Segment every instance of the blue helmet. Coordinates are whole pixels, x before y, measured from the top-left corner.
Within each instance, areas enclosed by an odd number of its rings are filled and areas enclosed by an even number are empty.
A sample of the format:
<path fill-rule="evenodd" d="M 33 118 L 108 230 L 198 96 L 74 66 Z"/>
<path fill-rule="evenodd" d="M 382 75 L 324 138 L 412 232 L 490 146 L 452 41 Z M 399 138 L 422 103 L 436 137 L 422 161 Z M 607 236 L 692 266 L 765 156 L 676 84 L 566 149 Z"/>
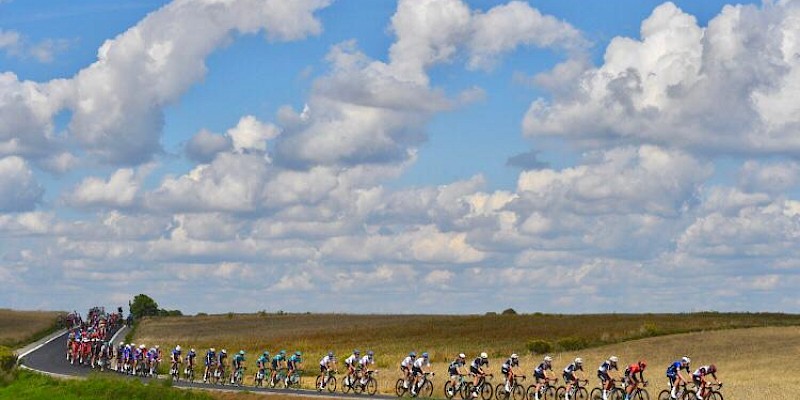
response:
<path fill-rule="evenodd" d="M 329 351 L 328 356 L 329 357 L 334 357 L 334 353 L 333 351 Z"/>
<path fill-rule="evenodd" d="M 412 352 L 409 353 L 409 357 L 414 358 L 416 357 L 416 353 L 412 351 Z"/>
<path fill-rule="evenodd" d="M 371 357 L 374 355 L 374 352 L 370 350 L 370 351 L 367 352 L 367 354 L 370 358 Z"/>
<path fill-rule="evenodd" d="M 422 352 L 422 357 L 426 359 L 430 356 L 427 354 L 429 353 L 425 352 L 423 354 Z"/>

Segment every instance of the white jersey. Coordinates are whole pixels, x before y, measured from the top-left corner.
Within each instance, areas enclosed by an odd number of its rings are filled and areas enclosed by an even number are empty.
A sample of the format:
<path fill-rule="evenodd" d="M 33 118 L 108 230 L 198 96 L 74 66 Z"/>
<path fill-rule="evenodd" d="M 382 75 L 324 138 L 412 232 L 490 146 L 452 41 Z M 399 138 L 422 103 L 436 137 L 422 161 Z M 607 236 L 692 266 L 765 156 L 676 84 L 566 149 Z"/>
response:
<path fill-rule="evenodd" d="M 374 360 L 370 359 L 370 357 L 369 356 L 366 356 L 362 357 L 359 363 L 362 367 L 367 367 L 374 364 Z"/>
<path fill-rule="evenodd" d="M 358 361 L 358 358 L 354 355 L 350 355 L 345 361 L 345 363 L 346 365 L 355 366 Z"/>
<path fill-rule="evenodd" d="M 326 355 L 326 356 L 321 359 L 320 362 L 320 366 L 328 367 L 327 366 L 328 364 L 334 362 L 334 357 L 331 357 Z"/>
<path fill-rule="evenodd" d="M 413 357 L 408 356 L 401 362 L 401 366 L 407 368 L 411 368 L 414 364 L 414 359 L 411 358 Z"/>
<path fill-rule="evenodd" d="M 420 357 L 414 362 L 413 366 L 416 368 L 421 369 L 425 367 L 430 367 L 430 363 L 429 360 L 424 358 L 425 357 Z"/>

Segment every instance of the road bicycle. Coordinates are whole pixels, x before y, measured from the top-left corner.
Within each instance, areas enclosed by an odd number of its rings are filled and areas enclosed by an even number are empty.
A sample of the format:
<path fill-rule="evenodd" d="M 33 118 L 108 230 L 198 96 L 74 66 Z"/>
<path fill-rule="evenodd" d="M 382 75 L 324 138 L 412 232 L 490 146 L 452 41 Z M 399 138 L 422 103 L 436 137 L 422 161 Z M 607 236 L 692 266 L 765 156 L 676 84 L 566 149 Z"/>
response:
<path fill-rule="evenodd" d="M 291 388 L 299 389 L 301 385 L 301 378 L 304 370 L 297 369 L 289 376 L 287 376 L 283 379 L 284 387 L 288 389 Z"/>
<path fill-rule="evenodd" d="M 709 384 L 706 389 L 705 395 L 702 400 L 723 400 L 723 396 L 720 391 L 722 388 L 722 384 Z M 687 390 L 682 399 L 683 400 L 696 400 L 696 390 L 692 389 Z M 697 391 L 700 389 L 696 387 Z"/>
<path fill-rule="evenodd" d="M 212 380 L 213 385 L 214 384 L 225 385 L 225 375 L 224 366 L 220 365 L 218 365 L 216 369 L 214 369 Z"/>
<path fill-rule="evenodd" d="M 365 393 L 371 396 L 377 392 L 377 387 L 378 387 L 376 378 L 373 376 L 377 374 L 377 370 L 369 370 L 361 374 L 361 378 L 352 384 L 351 384 L 353 392 L 357 394 L 361 393 Z"/>
<path fill-rule="evenodd" d="M 676 392 L 676 399 L 683 399 L 687 391 L 687 384 L 683 381 L 679 386 Z M 658 396 L 658 400 L 672 400 L 671 393 L 671 386 L 670 389 L 662 390 Z"/>
<path fill-rule="evenodd" d="M 476 393 L 482 400 L 491 400 L 493 395 L 493 389 L 490 383 L 491 379 L 494 376 L 491 374 L 487 374 L 485 375 L 481 375 L 477 384 L 478 385 L 474 385 L 470 382 L 467 383 L 467 387 L 466 389 L 470 396 L 474 398 Z"/>
<path fill-rule="evenodd" d="M 588 384 L 588 380 L 578 380 L 571 387 L 569 392 L 569 396 L 570 400 L 589 400 L 589 395 L 588 391 L 584 386 Z M 565 398 L 567 390 L 565 386 L 559 386 L 556 390 L 556 398 L 559 399 Z"/>
<path fill-rule="evenodd" d="M 467 385 L 467 381 L 464 379 L 464 375 L 459 374 L 455 384 L 452 380 L 448 380 L 444 385 L 444 391 L 445 397 L 449 400 L 451 400 L 456 394 L 460 394 L 461 399 L 468 399 L 469 394 L 466 390 Z"/>
<path fill-rule="evenodd" d="M 242 385 L 244 373 L 247 367 L 241 366 L 235 370 L 232 374 L 231 379 L 231 384 L 234 385 L 241 387 Z"/>
<path fill-rule="evenodd" d="M 335 376 L 338 372 L 330 370 L 326 370 L 326 372 L 318 375 L 315 382 L 315 386 L 317 390 L 321 392 L 322 390 L 327 389 L 331 393 L 335 392 L 337 385 L 337 380 Z"/>
<path fill-rule="evenodd" d="M 624 400 L 625 396 L 624 390 L 616 384 L 616 380 L 612 379 L 611 382 L 611 387 L 608 391 L 607 396 L 607 400 Z M 603 400 L 603 383 L 601 382 L 599 387 L 594 388 L 591 392 L 589 398 L 592 400 Z M 669 392 L 667 395 L 669 396 Z"/>
<path fill-rule="evenodd" d="M 498 383 L 495 388 L 495 396 L 496 400 L 508 400 L 509 398 L 513 398 L 513 400 L 525 400 L 526 389 L 518 382 L 526 380 L 526 376 L 522 375 L 514 375 L 512 378 L 511 390 L 509 393 L 505 389 L 505 383 Z"/>
<path fill-rule="evenodd" d="M 646 389 L 643 388 L 647 386 L 647 380 L 640 385 L 636 385 L 638 386 L 631 392 L 630 399 L 635 400 L 650 400 L 650 396 Z M 627 381 L 625 386 L 627 389 Z"/>
<path fill-rule="evenodd" d="M 551 400 L 556 399 L 556 388 L 553 384 L 558 383 L 558 378 L 551 379 L 549 378 L 545 378 L 545 382 L 541 385 L 538 391 L 538 400 Z M 536 400 L 537 398 L 536 383 L 532 383 L 534 384 L 529 385 L 526 391 L 526 396 L 527 400 Z"/>
<path fill-rule="evenodd" d="M 195 374 L 194 369 L 191 367 L 187 365 L 185 369 L 184 370 L 184 379 L 190 382 L 190 383 L 194 382 Z"/>
<path fill-rule="evenodd" d="M 173 381 L 177 382 L 181 379 L 180 378 L 179 368 L 177 363 L 173 362 L 170 369 L 170 375 Z"/>
<path fill-rule="evenodd" d="M 430 376 L 434 376 L 434 372 L 424 372 L 420 377 L 419 381 L 415 384 L 414 384 L 409 392 L 412 397 L 425 397 L 429 398 L 432 397 L 433 391 L 433 385 L 429 378 Z"/>
<path fill-rule="evenodd" d="M 271 376 L 271 370 L 268 368 L 259 368 L 254 376 L 254 386 L 257 387 L 263 387 L 264 385 L 264 380 L 265 380 L 267 376 Z"/>

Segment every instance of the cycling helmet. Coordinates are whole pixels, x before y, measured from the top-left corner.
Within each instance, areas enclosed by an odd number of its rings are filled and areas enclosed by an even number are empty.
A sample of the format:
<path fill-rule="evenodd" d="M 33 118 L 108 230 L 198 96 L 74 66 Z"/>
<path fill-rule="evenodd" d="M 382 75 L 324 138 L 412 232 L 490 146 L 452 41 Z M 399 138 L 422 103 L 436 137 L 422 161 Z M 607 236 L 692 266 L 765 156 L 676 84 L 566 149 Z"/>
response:
<path fill-rule="evenodd" d="M 269 356 L 269 352 L 265 351 L 264 353 L 263 351 L 263 356 Z"/>
<path fill-rule="evenodd" d="M 458 357 L 463 359 L 467 357 L 466 356 L 464 353 L 460 353 L 458 356 Z"/>
<path fill-rule="evenodd" d="M 518 359 L 518 355 L 515 353 L 511 355 L 511 359 L 515 360 Z"/>
<path fill-rule="evenodd" d="M 574 362 L 575 364 L 582 365 L 583 361 L 583 359 L 579 357 L 574 360 Z"/>
<path fill-rule="evenodd" d="M 425 353 L 422 353 L 422 357 L 425 359 L 429 358 L 429 356 L 427 352 L 423 352 Z"/>
<path fill-rule="evenodd" d="M 647 365 L 646 361 L 644 360 L 640 360 L 638 363 L 642 369 L 645 369 Z"/>
<path fill-rule="evenodd" d="M 281 350 L 280 353 L 280 355 L 286 355 L 286 350 Z"/>
<path fill-rule="evenodd" d="M 615 356 L 611 356 L 609 359 L 609 361 L 615 364 L 618 363 L 619 359 L 619 358 Z"/>
<path fill-rule="evenodd" d="M 181 351 L 181 346 L 179 345 L 177 345 L 175 349 L 177 351 Z"/>
<path fill-rule="evenodd" d="M 155 349 L 159 349 L 160 348 L 159 345 L 155 345 Z"/>
<path fill-rule="evenodd" d="M 543 360 L 548 363 L 551 363 L 553 360 L 554 359 L 550 356 L 545 356 Z"/>
<path fill-rule="evenodd" d="M 124 345 L 124 342 L 120 341 L 122 342 L 119 342 L 119 345 L 122 346 Z"/>
<path fill-rule="evenodd" d="M 300 356 L 303 354 L 299 351 L 296 351 L 295 354 L 296 356 Z"/>
<path fill-rule="evenodd" d="M 691 363 L 691 359 L 687 356 L 685 356 L 682 358 L 682 362 L 688 365 L 689 364 Z"/>
<path fill-rule="evenodd" d="M 239 353 L 241 355 L 245 355 L 245 351 L 244 350 L 240 350 Z"/>
<path fill-rule="evenodd" d="M 227 354 L 227 353 L 225 349 L 222 349 L 221 352 L 223 354 Z"/>
<path fill-rule="evenodd" d="M 708 372 L 711 373 L 715 373 L 717 370 L 716 366 L 713 364 L 711 364 L 708 369 Z"/>
<path fill-rule="evenodd" d="M 416 353 L 412 351 L 412 352 L 409 353 L 409 357 L 414 358 L 416 357 Z"/>
<path fill-rule="evenodd" d="M 210 350 L 211 352 L 215 352 L 215 348 L 211 347 L 213 348 L 210 348 Z"/>
<path fill-rule="evenodd" d="M 370 357 L 374 356 L 374 352 L 370 350 L 367 353 L 368 356 Z"/>
<path fill-rule="evenodd" d="M 192 347 L 190 350 L 191 353 L 194 353 L 195 351 L 194 347 L 193 349 Z"/>
<path fill-rule="evenodd" d="M 481 358 L 483 359 L 487 359 L 488 357 L 487 353 L 486 352 L 482 352 L 480 355 Z"/>
<path fill-rule="evenodd" d="M 353 354 L 358 355 L 360 355 L 360 351 L 357 349 L 356 348 L 353 352 Z"/>
<path fill-rule="evenodd" d="M 328 357 L 332 357 L 330 358 L 334 357 L 334 353 L 333 351 L 329 351 L 328 356 Z"/>
<path fill-rule="evenodd" d="M 138 347 L 143 350 L 147 347 L 143 344 L 142 344 Z"/>

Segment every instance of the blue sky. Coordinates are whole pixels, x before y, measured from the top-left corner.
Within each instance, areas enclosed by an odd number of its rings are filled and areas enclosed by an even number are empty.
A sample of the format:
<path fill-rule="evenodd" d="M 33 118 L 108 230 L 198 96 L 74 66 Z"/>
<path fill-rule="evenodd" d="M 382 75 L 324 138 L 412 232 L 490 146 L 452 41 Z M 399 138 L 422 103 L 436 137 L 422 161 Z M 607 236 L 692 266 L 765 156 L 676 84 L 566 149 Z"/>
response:
<path fill-rule="evenodd" d="M 13 291 L 0 295 L 0 307 L 56 308 L 65 303 L 95 304 L 80 294 L 100 281 L 115 282 L 97 296 L 123 303 L 144 283 L 162 303 L 191 312 L 276 308 L 305 311 L 407 312 L 406 302 L 385 300 L 377 310 L 363 300 L 383 300 L 386 286 L 423 308 L 437 303 L 441 312 L 465 313 L 512 307 L 524 311 L 565 312 L 731 310 L 800 311 L 792 292 L 799 281 L 795 247 L 800 227 L 797 101 L 800 73 L 793 42 L 800 32 L 791 22 L 800 12 L 790 0 L 763 3 L 611 1 L 298 1 L 285 8 L 269 2 L 239 0 L 222 7 L 215 1 L 0 1 L 0 153 L 0 276 L 15 283 Z M 297 293 L 281 304 L 253 305 L 230 296 L 236 290 L 245 297 L 268 292 Z M 213 284 L 200 307 L 194 287 Z M 685 294 L 679 276 L 699 283 Z M 44 286 L 55 296 L 31 296 Z"/>

